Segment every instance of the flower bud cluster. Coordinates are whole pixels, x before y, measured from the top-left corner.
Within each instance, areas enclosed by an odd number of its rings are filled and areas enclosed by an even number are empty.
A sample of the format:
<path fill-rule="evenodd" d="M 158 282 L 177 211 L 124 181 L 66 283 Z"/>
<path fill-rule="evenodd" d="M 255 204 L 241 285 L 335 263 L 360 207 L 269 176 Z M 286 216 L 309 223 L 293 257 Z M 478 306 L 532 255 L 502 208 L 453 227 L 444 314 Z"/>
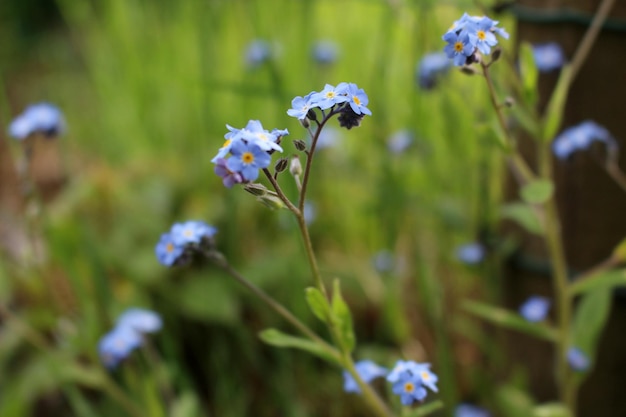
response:
<path fill-rule="evenodd" d="M 495 35 L 508 39 L 509 35 L 503 28 L 497 27 L 498 21 L 495 21 L 485 16 L 471 16 L 465 13 L 460 19 L 453 23 L 452 27 L 443 35 L 442 39 L 448 43 L 443 50 L 456 66 L 469 65 L 480 60 L 478 54 L 487 55 L 491 52 L 491 48 L 497 45 L 498 41 Z"/>

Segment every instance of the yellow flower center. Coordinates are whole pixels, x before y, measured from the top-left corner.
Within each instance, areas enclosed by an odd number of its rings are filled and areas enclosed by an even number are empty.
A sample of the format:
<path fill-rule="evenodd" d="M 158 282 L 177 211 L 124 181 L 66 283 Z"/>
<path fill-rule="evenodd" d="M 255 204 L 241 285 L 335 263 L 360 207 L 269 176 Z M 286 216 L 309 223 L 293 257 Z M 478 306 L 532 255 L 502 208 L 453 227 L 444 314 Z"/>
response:
<path fill-rule="evenodd" d="M 462 52 L 464 48 L 464 44 L 461 42 L 459 41 L 454 44 L 454 49 L 457 53 L 461 53 Z"/>
<path fill-rule="evenodd" d="M 264 141 L 268 141 L 269 140 L 266 134 L 264 133 L 260 133 L 256 135 L 258 136 L 257 137 L 262 140 Z"/>
<path fill-rule="evenodd" d="M 428 381 L 430 378 L 430 374 L 428 372 L 424 371 L 423 370 L 420 374 L 422 378 L 424 381 Z"/>
<path fill-rule="evenodd" d="M 411 382 L 407 382 L 406 384 L 405 382 L 404 388 L 405 392 L 410 393 L 414 391 L 414 384 Z"/>
<path fill-rule="evenodd" d="M 242 160 L 245 164 L 249 164 L 253 162 L 254 160 L 254 155 L 250 152 L 244 152 L 242 156 Z"/>
<path fill-rule="evenodd" d="M 479 40 L 484 41 L 486 37 L 486 33 L 482 30 L 478 30 L 477 32 L 477 36 Z"/>
<path fill-rule="evenodd" d="M 231 142 L 231 139 L 226 139 L 223 145 L 222 144 L 222 148 L 224 148 L 228 146 Z"/>
<path fill-rule="evenodd" d="M 331 99 L 335 97 L 335 93 L 334 91 L 330 91 L 325 94 L 325 96 L 326 98 Z"/>
<path fill-rule="evenodd" d="M 360 100 L 357 96 L 353 96 L 352 98 L 355 104 L 360 105 L 361 105 L 361 101 Z"/>
<path fill-rule="evenodd" d="M 193 233 L 191 229 L 186 229 L 183 233 L 185 237 L 190 237 L 194 234 Z"/>
<path fill-rule="evenodd" d="M 172 243 L 168 243 L 166 246 L 166 252 L 171 253 L 174 249 L 174 245 Z"/>

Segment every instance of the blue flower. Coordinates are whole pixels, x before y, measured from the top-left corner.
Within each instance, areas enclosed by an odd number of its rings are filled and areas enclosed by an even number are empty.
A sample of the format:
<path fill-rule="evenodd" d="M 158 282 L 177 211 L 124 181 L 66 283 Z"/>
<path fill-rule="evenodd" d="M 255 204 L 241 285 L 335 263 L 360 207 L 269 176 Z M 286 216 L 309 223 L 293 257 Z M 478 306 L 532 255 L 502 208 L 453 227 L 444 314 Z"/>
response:
<path fill-rule="evenodd" d="M 470 57 L 474 52 L 475 47 L 470 42 L 470 38 L 466 32 L 461 31 L 460 34 L 453 32 L 448 32 L 443 36 L 443 40 L 449 43 L 443 48 L 448 58 L 453 59 L 454 65 L 459 66 L 463 66 L 466 62 L 468 57 Z"/>
<path fill-rule="evenodd" d="M 310 109 L 314 107 L 314 104 L 312 100 L 313 95 L 317 92 L 312 92 L 303 97 L 297 95 L 292 101 L 292 108 L 286 111 L 289 116 L 295 117 L 301 120 L 305 119 Z"/>
<path fill-rule="evenodd" d="M 528 321 L 533 322 L 540 322 L 544 320 L 547 316 L 551 303 L 549 299 L 545 297 L 539 296 L 531 296 L 522 305 L 519 310 L 520 315 Z"/>
<path fill-rule="evenodd" d="M 248 142 L 248 144 L 256 144 L 262 151 L 269 151 L 273 150 L 283 152 L 283 150 L 277 142 L 277 136 L 264 129 L 259 120 L 250 120 L 244 129 L 241 130 L 242 138 Z"/>
<path fill-rule="evenodd" d="M 571 347 L 567 353 L 567 359 L 570 366 L 573 370 L 578 371 L 585 371 L 589 369 L 590 365 L 590 361 L 587 355 L 580 349 L 576 347 Z"/>
<path fill-rule="evenodd" d="M 153 333 L 161 329 L 162 323 L 161 317 L 156 313 L 146 309 L 134 308 L 130 308 L 120 315 L 117 321 L 117 328 L 127 327 L 141 334 L 144 333 Z"/>
<path fill-rule="evenodd" d="M 227 124 L 226 126 L 229 132 L 224 135 L 225 141 L 214 158 L 210 162 L 216 163 L 220 159 L 225 157 L 229 153 L 233 143 L 243 139 L 243 134 L 242 129 L 238 129 L 231 126 Z"/>
<path fill-rule="evenodd" d="M 238 141 L 233 144 L 231 148 L 231 152 L 232 156 L 226 161 L 226 167 L 231 171 L 240 173 L 245 181 L 253 181 L 257 179 L 259 174 L 259 170 L 268 167 L 271 161 L 271 158 L 269 154 L 261 149 L 256 143 L 249 144 L 242 141 Z"/>
<path fill-rule="evenodd" d="M 155 248 L 156 257 L 160 263 L 166 266 L 172 266 L 179 258 L 183 253 L 185 249 L 181 246 L 176 244 L 171 233 L 163 233 L 160 238 L 160 239 Z"/>
<path fill-rule="evenodd" d="M 466 264 L 472 265 L 479 263 L 484 259 L 485 253 L 485 249 L 483 245 L 479 243 L 473 242 L 475 243 L 470 243 L 459 246 L 456 251 L 457 259 Z"/>
<path fill-rule="evenodd" d="M 348 83 L 341 83 L 335 87 L 335 86 L 328 84 L 325 85 L 324 89 L 320 92 L 314 94 L 311 98 L 313 104 L 317 107 L 323 110 L 330 108 L 337 104 L 339 104 L 348 101 L 349 99 L 346 95 L 346 91 L 348 87 Z"/>
<path fill-rule="evenodd" d="M 170 232 L 173 241 L 175 245 L 183 247 L 188 244 L 199 244 L 203 238 L 211 238 L 216 234 L 217 230 L 216 228 L 201 221 L 190 220 L 183 223 L 175 223 L 172 227 Z"/>
<path fill-rule="evenodd" d="M 215 161 L 216 165 L 214 168 L 214 172 L 223 179 L 223 185 L 230 189 L 234 184 L 243 183 L 243 177 L 239 173 L 231 171 L 226 167 L 226 161 L 224 158 L 220 158 Z"/>
<path fill-rule="evenodd" d="M 417 401 L 421 401 L 425 399 L 427 395 L 427 391 L 422 385 L 420 377 L 408 371 L 403 371 L 398 377 L 397 382 L 394 383 L 392 389 L 393 393 L 400 396 L 401 402 L 403 405 L 408 406 L 412 405 Z"/>
<path fill-rule="evenodd" d="M 16 139 L 20 140 L 24 139 L 30 135 L 36 133 L 41 133 L 49 137 L 55 137 L 65 132 L 65 121 L 61 112 L 55 105 L 43 102 L 28 106 L 25 110 L 12 121 L 9 127 L 9 134 Z"/>
<path fill-rule="evenodd" d="M 352 83 L 348 83 L 345 92 L 347 95 L 349 105 L 354 112 L 358 115 L 364 114 L 367 115 L 372 115 L 372 112 L 366 107 L 369 101 L 368 97 L 364 90 L 359 88 L 356 84 Z"/>
<path fill-rule="evenodd" d="M 303 214 L 306 224 L 309 225 L 316 219 L 317 215 L 317 211 L 315 206 L 312 202 L 306 201 L 305 200 L 303 210 Z"/>
<path fill-rule="evenodd" d="M 117 327 L 101 338 L 98 347 L 100 357 L 104 365 L 110 369 L 115 368 L 123 360 L 129 356 L 132 351 L 142 345 L 143 340 L 140 334 L 132 328 L 127 326 Z"/>
<path fill-rule="evenodd" d="M 566 129 L 559 135 L 555 138 L 552 145 L 555 156 L 560 159 L 565 159 L 578 150 L 586 149 L 595 141 L 604 142 L 608 148 L 617 148 L 617 143 L 607 129 L 592 121 L 587 120 L 575 126 L 570 127 Z"/>
<path fill-rule="evenodd" d="M 338 54 L 338 50 L 337 46 L 334 42 L 328 41 L 318 41 L 313 45 L 312 54 L 315 61 L 321 64 L 330 64 L 334 63 L 337 59 Z"/>
<path fill-rule="evenodd" d="M 368 383 L 377 378 L 385 376 L 387 372 L 387 369 L 376 364 L 370 360 L 364 360 L 356 363 L 355 367 L 358 374 L 364 382 Z M 360 389 L 356 381 L 349 372 L 344 370 L 343 372 L 344 382 L 344 392 L 361 393 Z"/>
<path fill-rule="evenodd" d="M 419 363 L 412 361 L 406 361 L 398 360 L 391 372 L 387 375 L 387 379 L 389 382 L 396 383 L 402 380 L 404 374 L 408 373 L 409 374 L 415 376 L 419 379 L 421 385 L 428 387 L 431 391 L 436 392 L 438 391 L 436 384 L 438 380 L 438 377 L 430 371 L 430 363 Z"/>
<path fill-rule="evenodd" d="M 264 40 L 254 40 L 248 44 L 245 53 L 245 58 L 246 64 L 250 67 L 254 68 L 259 66 L 267 61 L 271 58 L 271 53 L 270 46 L 268 42 Z"/>
<path fill-rule="evenodd" d="M 396 263 L 394 253 L 388 250 L 382 250 L 375 253 L 372 262 L 374 267 L 379 273 L 383 273 L 390 272 L 394 269 Z"/>
<path fill-rule="evenodd" d="M 547 43 L 533 45 L 533 54 L 536 67 L 541 72 L 549 72 L 562 67 L 565 61 L 565 59 L 563 51 L 559 44 L 555 42 L 551 42 Z"/>
<path fill-rule="evenodd" d="M 495 22 L 487 17 L 483 17 L 482 19 L 474 24 L 468 26 L 468 28 L 472 28 L 467 32 L 471 43 L 483 54 L 489 54 L 492 47 L 498 43 L 496 38 L 492 30 L 497 22 Z"/>
<path fill-rule="evenodd" d="M 446 53 L 442 52 L 435 52 L 424 55 L 418 64 L 417 69 L 417 73 L 418 85 L 423 89 L 432 89 L 436 84 L 437 79 L 440 75 L 445 73 L 449 70 L 451 63 Z"/>
<path fill-rule="evenodd" d="M 491 414 L 486 410 L 480 407 L 475 406 L 470 404 L 463 403 L 456 407 L 454 417 L 491 417 Z"/>
<path fill-rule="evenodd" d="M 413 141 L 413 133 L 409 130 L 399 130 L 390 136 L 387 141 L 387 146 L 390 152 L 394 154 L 401 154 L 410 146 Z"/>

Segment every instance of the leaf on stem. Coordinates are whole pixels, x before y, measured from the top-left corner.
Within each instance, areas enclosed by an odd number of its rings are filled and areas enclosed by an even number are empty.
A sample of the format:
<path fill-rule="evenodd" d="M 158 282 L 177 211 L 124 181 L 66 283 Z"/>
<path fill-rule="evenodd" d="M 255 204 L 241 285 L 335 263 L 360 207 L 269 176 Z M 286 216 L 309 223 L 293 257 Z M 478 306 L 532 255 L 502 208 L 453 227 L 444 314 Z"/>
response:
<path fill-rule="evenodd" d="M 612 289 L 619 286 L 626 286 L 626 271 L 622 269 L 614 270 L 607 271 L 594 275 L 588 277 L 584 279 L 571 284 L 569 290 L 570 296 L 573 296 L 593 291 L 599 288 L 608 288 Z"/>
<path fill-rule="evenodd" d="M 467 311 L 484 320 L 505 328 L 518 331 L 544 340 L 553 341 L 557 340 L 557 332 L 551 327 L 544 323 L 535 323 L 529 322 L 523 318 L 516 312 L 474 301 L 467 301 L 463 303 L 463 308 Z"/>
<path fill-rule="evenodd" d="M 259 334 L 260 339 L 266 343 L 273 346 L 279 347 L 300 349 L 306 351 L 327 361 L 334 364 L 340 365 L 339 359 L 333 352 L 318 344 L 310 340 L 286 334 L 276 329 L 271 328 L 261 331 Z"/>
<path fill-rule="evenodd" d="M 538 405 L 532 410 L 532 417 L 572 417 L 571 412 L 563 404 L 559 403 L 548 403 L 544 404 Z"/>
<path fill-rule="evenodd" d="M 501 218 L 507 218 L 516 222 L 523 227 L 529 232 L 539 235 L 544 235 L 543 227 L 534 209 L 530 205 L 522 203 L 513 203 L 502 206 L 501 210 Z"/>
<path fill-rule="evenodd" d="M 532 204 L 540 204 L 544 203 L 549 200 L 552 196 L 554 191 L 554 186 L 552 182 L 548 180 L 534 180 L 523 186 L 520 192 L 522 199 L 526 202 Z"/>
<path fill-rule="evenodd" d="M 325 323 L 327 323 L 329 319 L 330 315 L 330 306 L 326 298 L 319 289 L 313 287 L 309 287 L 305 289 L 306 300 L 308 305 L 311 310 L 316 317 Z"/>
<path fill-rule="evenodd" d="M 561 70 L 558 82 L 552 94 L 546 110 L 543 128 L 542 140 L 546 141 L 551 141 L 555 136 L 561 124 L 567 97 L 570 85 L 571 69 L 570 65 L 564 65 Z"/>
<path fill-rule="evenodd" d="M 339 333 L 338 335 L 343 346 L 347 351 L 352 352 L 356 343 L 353 327 L 351 313 L 341 294 L 339 280 L 335 279 L 333 287 L 332 305 L 333 321 L 334 319 Z"/>
<path fill-rule="evenodd" d="M 520 74 L 523 90 L 523 97 L 524 102 L 528 107 L 532 108 L 536 106 L 538 97 L 537 90 L 537 85 L 539 73 L 535 63 L 532 46 L 527 42 L 522 42 L 519 49 Z"/>

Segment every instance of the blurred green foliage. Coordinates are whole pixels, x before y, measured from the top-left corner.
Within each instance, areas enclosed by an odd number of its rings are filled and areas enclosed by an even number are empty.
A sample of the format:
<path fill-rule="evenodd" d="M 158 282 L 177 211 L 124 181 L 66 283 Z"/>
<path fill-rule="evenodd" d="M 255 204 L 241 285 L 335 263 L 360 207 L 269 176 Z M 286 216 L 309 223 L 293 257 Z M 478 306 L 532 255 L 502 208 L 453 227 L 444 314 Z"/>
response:
<path fill-rule="evenodd" d="M 496 220 L 502 179 L 485 87 L 454 70 L 432 91 L 419 90 L 414 71 L 422 54 L 442 49 L 441 35 L 467 4 L 430 1 L 365 1 L 223 0 L 174 2 L 134 0 L 88 1 L 58 0 L 41 9 L 36 4 L 9 2 L 0 7 L 2 43 L 0 69 L 4 88 L 0 103 L 3 126 L 27 104 L 45 99 L 60 106 L 67 118 L 70 132 L 58 142 L 67 182 L 59 195 L 43 205 L 37 225 L 48 255 L 40 262 L 3 257 L 0 272 L 2 298 L 15 314 L 4 317 L 0 338 L 0 416 L 107 416 L 127 413 L 111 388 L 113 382 L 148 415 L 198 416 L 361 415 L 366 412 L 357 397 L 342 393 L 341 372 L 299 351 L 280 350 L 264 345 L 256 336 L 262 329 L 288 327 L 213 266 L 201 262 L 191 267 L 167 269 L 156 263 L 153 246 L 174 221 L 201 219 L 219 227 L 218 246 L 242 273 L 321 331 L 306 305 L 304 289 L 311 282 L 295 225 L 287 212 L 270 212 L 239 189 L 225 190 L 210 161 L 222 143 L 227 124 L 243 128 L 249 119 L 259 119 L 266 128 L 288 128 L 291 133 L 284 143 L 286 155 L 296 152 L 290 139 L 305 139 L 305 130 L 285 114 L 293 97 L 343 81 L 355 82 L 368 93 L 373 114 L 359 128 L 339 132 L 339 143 L 317 154 L 309 197 L 317 212 L 310 229 L 326 279 L 339 278 L 356 326 L 357 359 L 368 356 L 388 366 L 401 357 L 432 362 L 441 379 L 441 397 L 449 408 L 466 397 L 480 398 L 485 373 L 474 345 L 486 344 L 475 324 L 457 314 L 461 298 L 487 291 L 489 298 L 497 295 L 496 262 L 487 264 L 481 278 L 453 258 L 456 245 L 488 235 Z M 145 306 L 162 314 L 165 328 L 153 338 L 160 361 L 137 355 L 108 377 L 99 364 L 96 345 L 121 311 L 130 306 Z M 267 39 L 274 53 L 271 60 L 253 69 L 245 64 L 244 50 L 253 39 Z M 311 45 L 318 40 L 335 41 L 341 51 L 335 64 L 319 65 L 311 57 Z M 403 128 L 413 132 L 416 140 L 404 153 L 392 154 L 386 149 L 388 136 Z M 381 250 L 391 251 L 397 263 L 393 270 L 382 274 L 373 267 L 372 257 Z M 295 195 L 295 186 L 283 179 L 285 189 Z M 161 391 L 167 380 L 172 398 Z M 13 156 L 20 154 L 16 144 L 11 142 Z M 171 414 L 165 413 L 162 403 L 171 405 Z"/>

